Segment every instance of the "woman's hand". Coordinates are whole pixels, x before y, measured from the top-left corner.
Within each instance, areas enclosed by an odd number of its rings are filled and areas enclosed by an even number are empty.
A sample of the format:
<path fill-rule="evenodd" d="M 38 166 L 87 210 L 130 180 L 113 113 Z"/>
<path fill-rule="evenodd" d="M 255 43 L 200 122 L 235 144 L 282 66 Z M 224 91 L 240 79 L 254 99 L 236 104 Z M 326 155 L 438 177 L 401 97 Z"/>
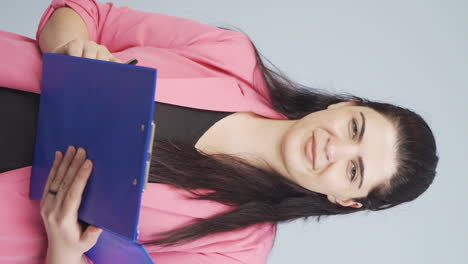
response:
<path fill-rule="evenodd" d="M 81 258 L 82 254 L 92 248 L 96 243 L 103 230 L 91 225 L 86 228 L 81 225 L 78 220 L 78 210 L 81 202 L 81 198 L 87 182 L 92 170 L 93 162 L 86 160 L 86 153 L 84 149 L 80 148 L 76 152 L 74 147 L 70 145 L 64 157 L 62 157 L 62 153 L 58 151 L 55 154 L 55 159 L 46 184 L 40 205 L 40 211 L 47 233 L 49 244 L 48 252 L 60 253 L 61 255 Z"/>
<path fill-rule="evenodd" d="M 77 39 L 73 39 L 67 43 L 53 50 L 52 53 L 64 54 L 67 55 L 92 59 L 122 63 L 122 62 L 111 54 L 108 49 L 104 45 L 100 45 L 93 41 L 89 40 Z"/>

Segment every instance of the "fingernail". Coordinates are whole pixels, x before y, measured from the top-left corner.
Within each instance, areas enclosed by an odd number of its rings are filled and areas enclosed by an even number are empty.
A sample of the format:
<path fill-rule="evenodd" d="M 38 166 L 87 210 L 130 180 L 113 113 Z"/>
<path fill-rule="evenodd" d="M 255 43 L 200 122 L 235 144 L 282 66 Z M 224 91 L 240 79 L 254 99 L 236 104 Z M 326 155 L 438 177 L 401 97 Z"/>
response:
<path fill-rule="evenodd" d="M 91 162 L 88 160 L 86 160 L 83 166 L 83 168 L 87 169 L 88 168 L 91 166 Z"/>

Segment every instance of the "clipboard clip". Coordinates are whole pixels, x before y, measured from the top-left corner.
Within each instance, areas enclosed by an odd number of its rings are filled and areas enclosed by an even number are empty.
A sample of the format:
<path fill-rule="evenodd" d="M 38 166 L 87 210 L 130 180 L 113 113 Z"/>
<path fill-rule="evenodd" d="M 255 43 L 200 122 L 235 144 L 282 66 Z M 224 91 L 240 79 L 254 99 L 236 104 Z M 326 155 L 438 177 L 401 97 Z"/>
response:
<path fill-rule="evenodd" d="M 151 135 L 149 145 L 148 153 L 148 157 L 146 162 L 146 166 L 145 173 L 144 182 L 143 191 L 145 190 L 148 182 L 149 172 L 152 157 L 153 141 L 154 141 L 155 125 L 154 121 L 152 121 L 151 126 Z"/>

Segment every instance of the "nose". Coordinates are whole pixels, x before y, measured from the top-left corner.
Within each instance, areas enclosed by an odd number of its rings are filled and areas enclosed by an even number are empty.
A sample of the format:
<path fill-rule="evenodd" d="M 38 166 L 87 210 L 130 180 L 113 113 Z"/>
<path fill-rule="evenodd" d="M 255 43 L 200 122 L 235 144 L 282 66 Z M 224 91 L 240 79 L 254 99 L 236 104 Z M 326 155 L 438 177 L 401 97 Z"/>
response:
<path fill-rule="evenodd" d="M 326 144 L 324 150 L 326 158 L 327 156 L 327 161 L 331 163 L 337 162 L 341 160 L 346 160 L 353 159 L 358 153 L 358 145 L 354 142 L 350 140 L 346 140 L 340 139 L 336 137 L 331 136 L 328 140 Z"/>

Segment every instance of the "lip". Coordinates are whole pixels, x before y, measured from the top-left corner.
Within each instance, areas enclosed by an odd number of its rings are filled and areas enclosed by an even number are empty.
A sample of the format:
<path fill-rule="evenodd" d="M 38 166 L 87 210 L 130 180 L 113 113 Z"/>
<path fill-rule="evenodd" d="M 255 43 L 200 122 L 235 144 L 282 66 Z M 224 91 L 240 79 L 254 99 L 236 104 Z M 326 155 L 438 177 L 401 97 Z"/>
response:
<path fill-rule="evenodd" d="M 305 146 L 305 151 L 307 159 L 311 162 L 313 168 L 315 171 L 315 162 L 314 147 L 315 143 L 314 134 L 312 131 L 312 135 L 307 142 Z"/>

